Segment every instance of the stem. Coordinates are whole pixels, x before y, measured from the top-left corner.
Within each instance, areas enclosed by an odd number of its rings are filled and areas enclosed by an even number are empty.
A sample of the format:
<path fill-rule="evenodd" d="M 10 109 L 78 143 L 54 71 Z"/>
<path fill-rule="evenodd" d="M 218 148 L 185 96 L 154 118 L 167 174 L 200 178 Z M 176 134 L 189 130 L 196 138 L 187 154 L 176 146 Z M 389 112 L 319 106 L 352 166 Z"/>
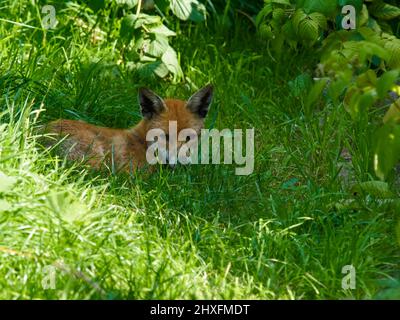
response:
<path fill-rule="evenodd" d="M 139 15 L 141 10 L 142 0 L 138 0 L 138 3 L 136 13 L 136 17 L 137 19 Z"/>

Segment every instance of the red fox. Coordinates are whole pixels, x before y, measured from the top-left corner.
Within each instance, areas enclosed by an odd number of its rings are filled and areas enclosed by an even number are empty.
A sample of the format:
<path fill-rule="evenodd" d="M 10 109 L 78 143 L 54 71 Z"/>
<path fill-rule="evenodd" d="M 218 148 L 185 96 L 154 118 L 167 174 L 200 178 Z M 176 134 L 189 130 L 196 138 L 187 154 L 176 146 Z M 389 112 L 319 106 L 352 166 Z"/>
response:
<path fill-rule="evenodd" d="M 148 145 L 146 138 L 147 132 L 152 129 L 160 129 L 168 133 L 169 121 L 176 121 L 177 131 L 188 128 L 193 129 L 199 136 L 204 124 L 204 120 L 208 112 L 213 94 L 213 89 L 212 85 L 207 85 L 194 94 L 186 101 L 175 99 L 163 99 L 147 88 L 140 88 L 138 98 L 143 118 L 135 127 L 127 129 L 115 129 L 95 126 L 82 121 L 61 119 L 48 123 L 45 127 L 45 132 L 51 134 L 47 139 L 46 146 L 52 146 L 58 144 L 56 149 L 60 155 L 74 161 L 86 161 L 93 169 L 99 169 L 104 165 L 119 171 L 131 172 L 146 165 L 146 152 Z M 181 143 L 177 142 L 177 149 Z M 51 136 L 55 137 L 50 142 Z"/>

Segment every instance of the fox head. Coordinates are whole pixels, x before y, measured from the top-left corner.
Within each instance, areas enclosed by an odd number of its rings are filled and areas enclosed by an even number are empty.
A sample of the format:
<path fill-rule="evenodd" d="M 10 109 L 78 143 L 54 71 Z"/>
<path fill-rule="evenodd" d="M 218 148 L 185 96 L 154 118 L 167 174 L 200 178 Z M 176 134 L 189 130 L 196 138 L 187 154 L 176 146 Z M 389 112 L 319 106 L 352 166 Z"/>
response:
<path fill-rule="evenodd" d="M 148 132 L 153 129 L 157 129 L 164 132 L 163 136 L 166 147 L 168 148 L 170 137 L 170 126 L 174 123 L 178 135 L 183 129 L 189 129 L 198 136 L 204 127 L 204 121 L 209 109 L 213 95 L 213 86 L 207 85 L 195 93 L 186 101 L 174 99 L 163 99 L 149 89 L 145 88 L 139 89 L 139 103 L 141 108 L 141 112 L 143 116 L 143 123 L 145 127 L 145 131 Z M 184 143 L 196 137 L 188 136 L 185 141 L 180 141 L 175 138 L 178 153 Z M 153 143 L 149 141 L 149 146 Z"/>
<path fill-rule="evenodd" d="M 175 99 L 166 99 L 164 100 L 152 91 L 146 88 L 139 88 L 139 102 L 144 120 L 149 124 L 149 129 L 155 128 L 168 129 L 168 121 L 177 121 L 178 125 L 178 131 L 185 128 L 200 129 L 204 127 L 204 120 L 208 112 L 213 96 L 213 88 L 211 85 L 207 85 L 194 94 L 186 101 Z"/>

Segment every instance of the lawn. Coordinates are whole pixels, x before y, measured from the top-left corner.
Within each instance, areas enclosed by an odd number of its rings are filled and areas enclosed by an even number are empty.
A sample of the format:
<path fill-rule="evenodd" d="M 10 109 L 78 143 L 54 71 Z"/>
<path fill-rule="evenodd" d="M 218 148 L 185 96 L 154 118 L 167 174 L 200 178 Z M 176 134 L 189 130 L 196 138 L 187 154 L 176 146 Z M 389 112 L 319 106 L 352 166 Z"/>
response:
<path fill-rule="evenodd" d="M 98 45 L 74 28 L 57 37 L 40 29 L 31 29 L 36 14 L 31 8 L 18 17 L 19 4 L 0 0 L 0 5 L 15 16 L 0 16 L 0 99 L 0 299 L 361 299 L 399 297 L 399 247 L 396 237 L 399 210 L 389 201 L 353 192 L 352 185 L 370 178 L 370 160 L 366 144 L 369 129 L 355 124 L 344 110 L 320 101 L 310 111 L 305 106 L 306 92 L 294 92 L 292 83 L 299 74 L 314 72 L 315 64 L 312 51 L 305 50 L 295 55 L 285 51 L 281 56 L 273 56 L 245 15 L 236 12 L 233 26 L 227 27 L 221 20 L 209 18 L 206 23 L 176 23 L 173 28 L 178 34 L 170 41 L 177 52 L 184 76 L 179 82 L 148 76 L 119 64 L 113 41 Z M 94 172 L 82 165 L 68 163 L 40 147 L 37 142 L 37 126 L 57 118 L 80 119 L 93 124 L 125 129 L 141 120 L 136 92 L 145 85 L 164 97 L 188 98 L 194 91 L 208 83 L 215 85 L 215 97 L 205 124 L 207 128 L 255 129 L 255 171 L 247 176 L 235 176 L 235 165 L 203 165 L 179 166 L 173 170 L 161 167 L 153 173 L 139 171 L 132 175 Z M 346 275 L 341 269 L 352 264 L 356 273 L 356 288 L 343 289 L 342 280 Z M 343 157 L 344 149 L 351 153 L 351 159 Z M 25 25 L 19 25 L 5 20 L 24 21 Z"/>

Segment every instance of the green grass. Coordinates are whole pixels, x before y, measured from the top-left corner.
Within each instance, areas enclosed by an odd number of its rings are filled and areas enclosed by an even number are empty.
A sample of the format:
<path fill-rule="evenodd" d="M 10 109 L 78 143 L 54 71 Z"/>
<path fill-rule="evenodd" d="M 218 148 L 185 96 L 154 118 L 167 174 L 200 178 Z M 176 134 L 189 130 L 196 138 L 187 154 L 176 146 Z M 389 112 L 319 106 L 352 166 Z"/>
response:
<path fill-rule="evenodd" d="M 179 32 L 173 44 L 179 54 L 186 81 L 176 84 L 153 78 L 147 79 L 118 65 L 111 43 L 98 47 L 89 43 L 77 31 L 62 39 L 48 36 L 44 42 L 43 32 L 0 22 L 0 55 L 0 263 L 0 298 L 19 299 L 314 299 L 372 298 L 384 296 L 399 278 L 399 249 L 395 233 L 398 213 L 391 203 L 369 196 L 355 196 L 350 191 L 351 184 L 340 179 L 340 152 L 344 146 L 352 152 L 354 182 L 369 180 L 368 128 L 354 125 L 344 111 L 322 103 L 309 113 L 303 109 L 304 91 L 299 97 L 292 93 L 288 83 L 301 73 L 311 72 L 314 64 L 311 53 L 287 54 L 273 60 L 264 43 L 257 38 L 247 20 L 238 16 L 233 28 L 225 29 L 211 21 L 206 25 L 176 25 Z M 128 127 L 140 120 L 136 96 L 138 87 L 145 85 L 162 95 L 186 98 L 197 88 L 211 81 L 216 87 L 215 99 L 206 123 L 216 128 L 255 128 L 255 171 L 250 176 L 235 176 L 233 165 L 179 167 L 175 170 L 160 170 L 153 174 L 138 172 L 134 177 L 92 172 L 81 166 L 68 164 L 37 147 L 34 128 L 38 124 L 58 118 L 82 119 L 91 123 L 113 127 Z M 342 290 L 342 267 L 351 264 L 356 268 L 356 290 Z M 56 289 L 43 289 L 47 266 L 56 267 Z"/>

